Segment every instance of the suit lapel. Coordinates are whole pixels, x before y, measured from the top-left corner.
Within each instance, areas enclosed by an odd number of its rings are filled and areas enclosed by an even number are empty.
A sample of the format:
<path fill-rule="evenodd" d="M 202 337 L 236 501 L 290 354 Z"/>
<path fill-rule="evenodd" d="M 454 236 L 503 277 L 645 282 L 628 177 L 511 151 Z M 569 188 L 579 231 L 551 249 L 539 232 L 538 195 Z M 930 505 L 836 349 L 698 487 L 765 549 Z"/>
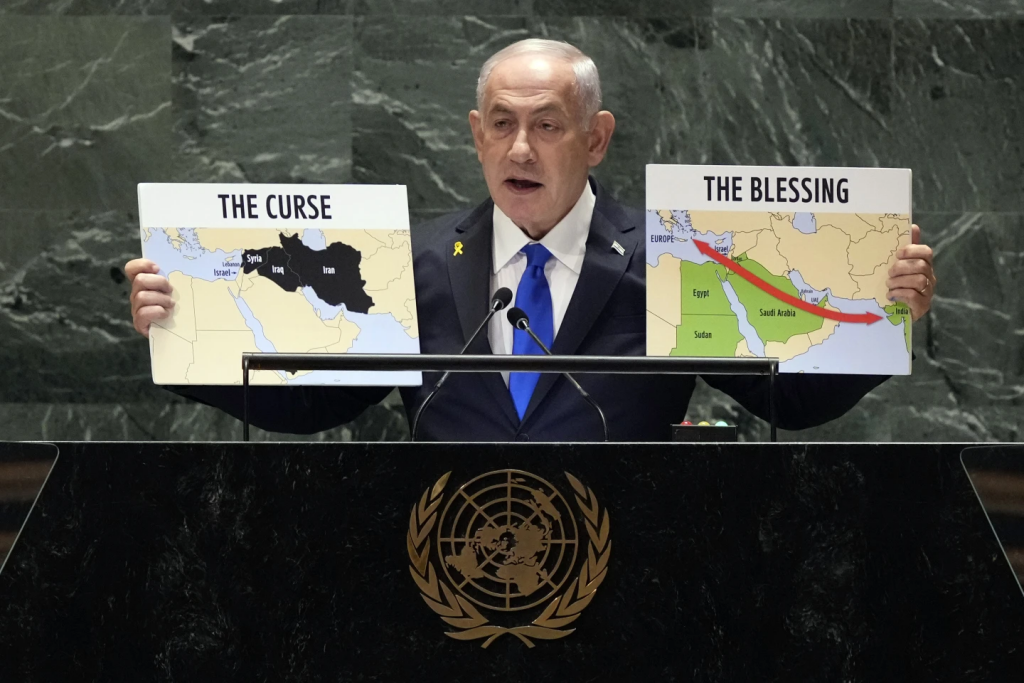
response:
<path fill-rule="evenodd" d="M 628 240 L 606 217 L 595 210 L 588 239 L 583 266 L 571 299 L 553 344 L 553 353 L 561 355 L 574 354 L 600 315 L 627 268 L 636 245 L 634 240 Z M 617 241 L 626 249 L 625 253 L 620 255 L 612 246 Z"/>
<path fill-rule="evenodd" d="M 486 201 L 455 229 L 455 234 L 448 240 L 446 260 L 449 279 L 463 337 L 463 345 L 467 342 L 487 314 L 490 289 L 490 275 L 492 268 L 493 202 Z M 519 418 L 510 394 L 500 373 L 480 373 L 479 377 L 513 425 L 519 425 Z M 478 340 L 467 352 L 474 354 L 493 354 L 485 329 Z"/>
<path fill-rule="evenodd" d="M 447 266 L 453 296 L 463 336 L 463 343 L 467 343 L 481 321 L 487 315 L 490 283 L 489 275 L 492 259 L 492 203 L 486 202 L 456 228 L 454 235 L 450 237 L 446 248 Z M 484 344 L 490 354 L 485 334 L 482 344 L 478 342 L 469 352 L 483 353 Z"/>
<path fill-rule="evenodd" d="M 602 189 L 597 187 L 598 196 L 586 244 L 586 252 L 579 278 L 553 344 L 552 351 L 554 355 L 571 355 L 575 353 L 597 320 L 629 265 L 637 245 L 635 235 L 625 236 L 635 228 L 622 212 L 609 202 Z M 523 418 L 525 423 L 559 378 L 559 374 L 547 373 L 541 375 Z M 621 256 L 612 246 L 617 242 L 626 250 Z M 606 211 L 614 217 L 615 223 L 606 215 Z"/>

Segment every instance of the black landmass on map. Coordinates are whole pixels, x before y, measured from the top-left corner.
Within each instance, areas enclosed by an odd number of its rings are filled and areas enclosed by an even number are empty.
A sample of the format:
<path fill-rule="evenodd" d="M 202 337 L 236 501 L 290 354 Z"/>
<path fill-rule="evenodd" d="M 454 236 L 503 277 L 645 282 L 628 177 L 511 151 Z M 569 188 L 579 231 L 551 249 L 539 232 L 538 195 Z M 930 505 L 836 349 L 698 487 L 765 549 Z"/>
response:
<path fill-rule="evenodd" d="M 360 276 L 361 255 L 359 251 L 344 243 L 332 243 L 323 250 L 314 250 L 302 243 L 298 235 L 287 236 L 283 234 L 279 238 L 282 246 L 243 251 L 242 260 L 244 273 L 254 272 L 271 280 L 286 291 L 296 291 L 305 285 L 311 287 L 319 298 L 331 306 L 345 305 L 349 312 L 367 313 L 374 304 L 372 299 L 363 289 L 365 282 Z"/>

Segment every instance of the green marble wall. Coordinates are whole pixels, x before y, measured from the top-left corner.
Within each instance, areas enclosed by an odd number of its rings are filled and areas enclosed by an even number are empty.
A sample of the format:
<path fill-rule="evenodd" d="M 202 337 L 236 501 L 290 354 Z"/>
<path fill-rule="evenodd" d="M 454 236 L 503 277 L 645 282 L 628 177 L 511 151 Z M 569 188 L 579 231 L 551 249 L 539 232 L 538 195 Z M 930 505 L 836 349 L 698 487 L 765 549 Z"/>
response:
<path fill-rule="evenodd" d="M 183 402 L 150 384 L 147 344 L 131 330 L 122 264 L 138 253 L 135 184 L 141 181 L 373 182 L 407 184 L 414 221 L 474 204 L 486 194 L 465 123 L 479 66 L 494 50 L 526 36 L 567 39 L 593 56 L 602 73 L 607 103 L 620 121 L 610 154 L 596 174 L 623 202 L 643 205 L 643 165 L 652 162 L 900 166 L 914 169 L 915 217 L 935 251 L 940 288 L 932 313 L 915 325 L 915 374 L 887 382 L 844 418 L 814 431 L 785 434 L 785 438 L 823 440 L 1017 440 L 1020 436 L 1024 367 L 1024 0 L 380 0 L 0 0 L 0 439 L 234 439 L 240 431 L 236 422 L 206 407 Z M 399 405 L 391 400 L 350 425 L 318 438 L 392 439 L 408 434 Z M 689 415 L 737 421 L 746 438 L 762 438 L 767 430 L 723 395 L 701 387 Z"/>

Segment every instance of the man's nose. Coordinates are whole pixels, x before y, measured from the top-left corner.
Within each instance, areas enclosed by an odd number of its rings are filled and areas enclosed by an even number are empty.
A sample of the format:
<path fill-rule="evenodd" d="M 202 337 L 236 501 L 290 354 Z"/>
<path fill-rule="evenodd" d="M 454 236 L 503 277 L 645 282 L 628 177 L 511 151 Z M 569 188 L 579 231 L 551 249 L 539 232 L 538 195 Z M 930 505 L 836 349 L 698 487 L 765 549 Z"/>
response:
<path fill-rule="evenodd" d="M 530 143 L 527 130 L 521 129 L 517 134 L 509 153 L 509 159 L 516 163 L 528 163 L 534 161 L 534 151 Z"/>

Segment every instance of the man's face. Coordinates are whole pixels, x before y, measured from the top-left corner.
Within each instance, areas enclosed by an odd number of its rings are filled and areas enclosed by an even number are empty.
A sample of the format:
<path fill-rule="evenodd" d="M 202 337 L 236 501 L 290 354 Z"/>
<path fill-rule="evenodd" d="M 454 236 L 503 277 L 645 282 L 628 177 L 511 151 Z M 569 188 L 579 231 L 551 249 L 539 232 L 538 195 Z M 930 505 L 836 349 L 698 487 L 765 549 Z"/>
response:
<path fill-rule="evenodd" d="M 495 66 L 487 82 L 482 110 L 469 113 L 476 149 L 491 196 L 497 206 L 515 223 L 534 238 L 542 237 L 571 210 L 583 191 L 590 168 L 601 162 L 615 122 L 607 111 L 595 116 L 589 132 L 584 130 L 574 93 L 575 76 L 571 65 L 566 61 L 534 54 L 524 54 L 504 61 Z"/>

